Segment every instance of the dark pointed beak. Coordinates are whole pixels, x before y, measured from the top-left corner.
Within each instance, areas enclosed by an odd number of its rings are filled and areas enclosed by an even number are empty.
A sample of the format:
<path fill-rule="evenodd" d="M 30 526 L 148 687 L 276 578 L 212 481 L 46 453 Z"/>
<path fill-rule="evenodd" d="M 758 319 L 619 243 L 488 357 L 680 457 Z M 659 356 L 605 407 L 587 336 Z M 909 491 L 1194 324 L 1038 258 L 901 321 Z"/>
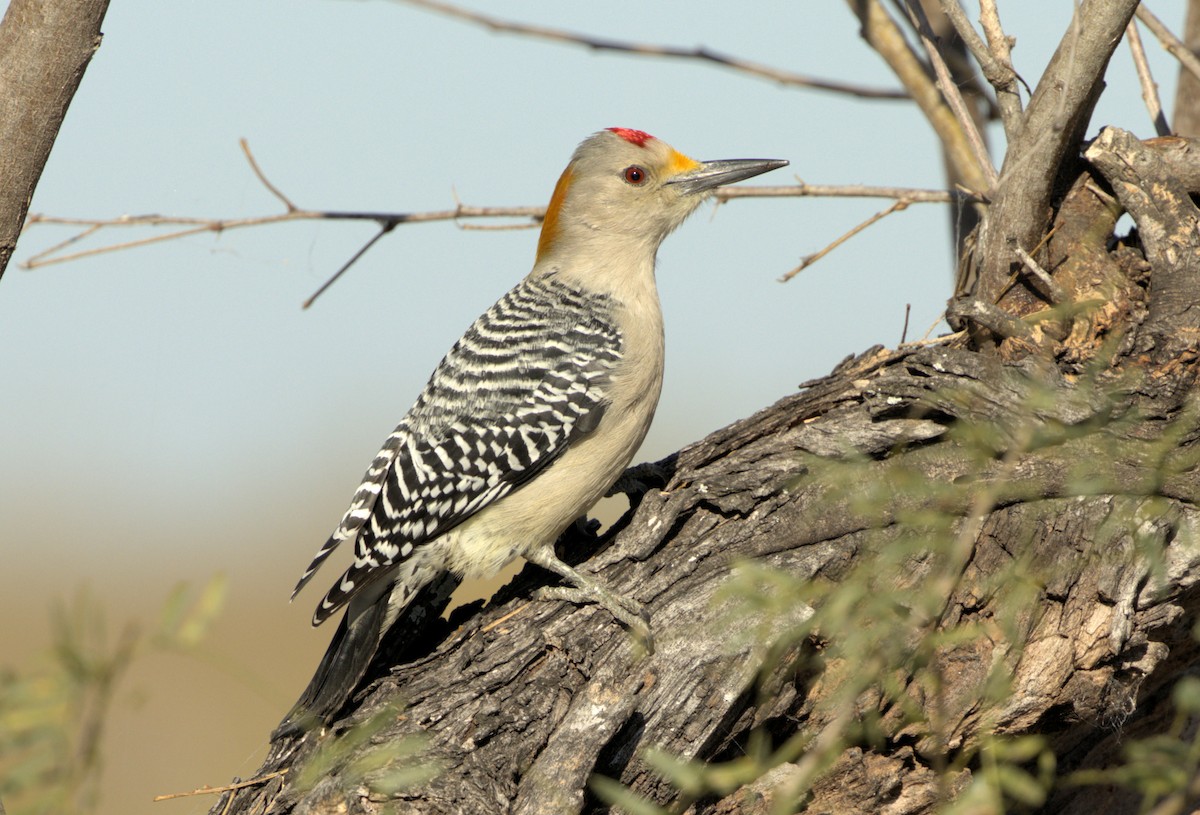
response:
<path fill-rule="evenodd" d="M 753 177 L 789 164 L 788 160 L 772 159 L 733 159 L 729 160 L 716 160 L 702 163 L 699 168 L 681 174 L 665 182 L 666 185 L 674 185 L 684 194 L 697 194 Z"/>

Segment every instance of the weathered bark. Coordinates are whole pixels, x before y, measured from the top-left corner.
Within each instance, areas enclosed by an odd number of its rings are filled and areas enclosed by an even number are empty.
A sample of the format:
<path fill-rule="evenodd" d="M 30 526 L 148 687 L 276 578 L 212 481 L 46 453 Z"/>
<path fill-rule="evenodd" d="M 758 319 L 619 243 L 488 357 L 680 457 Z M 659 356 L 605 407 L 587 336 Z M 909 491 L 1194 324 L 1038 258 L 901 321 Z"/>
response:
<path fill-rule="evenodd" d="M 275 745 L 262 773 L 290 769 L 218 802 L 212 812 L 572 813 L 604 810 L 588 779 L 595 774 L 618 780 L 638 795 L 694 813 L 838 812 L 930 813 L 987 778 L 998 740 L 1037 734 L 1040 754 L 1056 757 L 1040 812 L 1117 813 L 1136 808 L 1139 794 L 1108 786 L 1061 784 L 1067 774 L 1121 763 L 1123 744 L 1172 726 L 1171 688 L 1200 658 L 1191 627 L 1200 606 L 1200 411 L 1193 396 L 1197 352 L 1191 335 L 1165 345 L 1154 302 L 1158 276 L 1175 274 L 1186 253 L 1162 249 L 1178 231 L 1196 233 L 1197 215 L 1157 187 L 1160 204 L 1133 212 L 1148 242 L 1110 240 L 1119 208 L 1090 170 L 1063 200 L 1050 253 L 1059 305 L 1019 315 L 1033 341 L 1005 341 L 998 354 L 975 351 L 962 339 L 936 346 L 869 350 L 759 414 L 727 427 L 659 464 L 666 481 L 646 491 L 624 520 L 598 542 L 575 530 L 568 551 L 599 550 L 585 566 L 650 608 L 659 649 L 646 655 L 602 609 L 529 600 L 544 576 L 530 569 L 484 608 L 465 609 L 450 626 L 430 630 L 329 729 Z M 1150 150 L 1159 162 L 1181 161 L 1187 188 L 1200 172 L 1189 142 L 1158 139 L 1144 146 L 1114 132 L 1096 142 L 1088 157 L 1119 186 L 1111 159 Z M 678 758 L 714 762 L 724 770 L 674 777 L 650 747 Z M 372 755 L 410 773 L 401 788 L 386 787 L 387 773 L 354 763 Z M 306 783 L 300 774 L 319 761 L 322 769 Z"/>
<path fill-rule="evenodd" d="M 11 0 L 0 24 L 0 146 L 0 267 L 1 278 L 15 249 L 34 192 L 69 105 L 93 54 L 100 46 L 100 29 L 109 0 Z"/>

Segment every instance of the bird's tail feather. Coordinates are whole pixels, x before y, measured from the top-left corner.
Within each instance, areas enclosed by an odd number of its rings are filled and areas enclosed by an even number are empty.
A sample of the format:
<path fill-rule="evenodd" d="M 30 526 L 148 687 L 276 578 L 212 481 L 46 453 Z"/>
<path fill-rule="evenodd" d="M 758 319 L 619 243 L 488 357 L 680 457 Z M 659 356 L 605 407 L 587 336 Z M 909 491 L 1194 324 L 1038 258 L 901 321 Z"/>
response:
<path fill-rule="evenodd" d="M 441 615 L 461 579 L 449 572 L 427 572 L 411 568 L 400 570 L 392 579 L 352 600 L 312 678 L 299 699 L 272 735 L 272 741 L 301 733 L 319 725 L 331 723 L 359 687 L 377 657 L 392 662 L 405 660 L 426 649 L 432 649 L 446 632 L 431 624 Z M 390 645 L 382 643 L 386 635 Z"/>
<path fill-rule="evenodd" d="M 376 653 L 383 635 L 388 609 L 387 602 L 374 602 L 355 615 L 351 609 L 342 618 L 330 644 L 304 692 L 273 734 L 273 739 L 329 722 L 348 700 L 366 673 Z"/>

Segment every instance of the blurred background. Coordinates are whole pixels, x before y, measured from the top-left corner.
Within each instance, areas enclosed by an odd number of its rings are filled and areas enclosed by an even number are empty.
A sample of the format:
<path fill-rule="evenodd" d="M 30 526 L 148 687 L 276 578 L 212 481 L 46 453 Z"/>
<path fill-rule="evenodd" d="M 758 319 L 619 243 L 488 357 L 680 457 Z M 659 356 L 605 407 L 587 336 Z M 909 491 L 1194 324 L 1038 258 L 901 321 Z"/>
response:
<path fill-rule="evenodd" d="M 197 592 L 220 574 L 229 592 L 200 646 L 147 651 L 117 687 L 104 740 L 100 813 L 183 815 L 208 811 L 210 796 L 151 803 L 154 795 L 226 783 L 257 769 L 268 734 L 304 687 L 334 628 L 310 629 L 311 608 L 347 561 L 337 557 L 293 605 L 286 600 L 301 571 L 338 520 L 370 459 L 464 327 L 529 270 L 537 232 L 464 229 L 452 223 L 400 226 L 306 311 L 299 306 L 377 229 L 373 223 L 302 222 L 192 237 L 27 271 L 12 265 L 0 283 L 0 536 L 0 670 L 27 672 L 48 661 L 55 607 L 90 597 L 83 616 L 115 642 L 129 623 L 153 632 L 175 586 L 184 580 Z M 543 205 L 577 142 L 611 125 L 647 130 L 696 158 L 781 157 L 793 165 L 754 182 L 942 186 L 939 146 L 914 105 L 787 87 L 701 62 L 619 55 L 490 31 L 400 3 L 333 0 L 179 3 L 125 0 L 108 9 L 103 42 L 68 113 L 30 212 L 89 218 L 151 213 L 221 218 L 273 214 L 282 208 L 250 171 L 237 142 L 245 137 L 267 177 L 301 207 L 402 212 L 476 205 Z M 667 324 L 667 375 L 658 416 L 638 460 L 654 460 L 774 401 L 872 343 L 898 344 L 910 303 L 909 340 L 935 325 L 951 288 L 952 250 L 945 207 L 919 204 L 884 220 L 784 285 L 777 278 L 888 201 L 790 198 L 710 205 L 668 240 L 660 253 L 659 283 Z M 894 90 L 889 70 L 858 38 L 856 20 L 842 3 L 695 4 L 614 1 L 602 4 L 506 3 L 503 17 L 618 39 L 710 48 L 800 73 Z M 1019 73 L 1034 83 L 1070 20 L 1073 2 L 1000 5 Z M 1153 136 L 1127 49 L 1121 46 L 1089 135 L 1108 123 Z M 17 263 L 71 235 L 71 230 L 38 224 L 18 244 Z M 1143 33 L 1164 100 L 1173 99 L 1177 66 Z M 131 230 L 103 236 L 116 241 L 148 235 Z"/>

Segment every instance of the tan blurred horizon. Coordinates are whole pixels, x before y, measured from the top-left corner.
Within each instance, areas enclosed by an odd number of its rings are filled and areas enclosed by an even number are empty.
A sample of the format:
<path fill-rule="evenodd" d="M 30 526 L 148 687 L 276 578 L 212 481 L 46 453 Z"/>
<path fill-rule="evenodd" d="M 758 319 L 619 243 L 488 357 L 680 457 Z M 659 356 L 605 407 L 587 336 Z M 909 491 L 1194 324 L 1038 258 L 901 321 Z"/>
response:
<path fill-rule="evenodd" d="M 0 612 L 8 622 L 0 668 L 26 674 L 49 662 L 55 607 L 71 603 L 84 590 L 102 611 L 110 643 L 127 624 L 149 632 L 157 626 L 169 594 L 182 581 L 197 592 L 220 570 L 228 579 L 228 596 L 196 650 L 180 653 L 151 650 L 136 658 L 119 685 L 103 737 L 99 813 L 105 815 L 194 815 L 207 812 L 217 799 L 210 794 L 153 802 L 155 796 L 221 786 L 253 775 L 265 755 L 268 736 L 305 686 L 336 627 L 336 620 L 315 630 L 310 625 L 311 610 L 321 593 L 310 588 L 289 605 L 287 598 L 309 552 L 291 542 L 313 536 L 298 527 L 276 536 L 287 544 L 248 553 L 230 545 L 208 553 L 226 561 L 221 569 L 202 574 L 192 560 L 175 559 L 173 570 L 148 560 L 146 568 L 112 572 L 63 570 L 52 575 L 39 568 L 33 547 L 13 552 L 20 574 L 29 575 L 19 591 L 0 592 Z M 518 559 L 491 580 L 465 582 L 454 595 L 453 606 L 489 597 L 525 565 Z M 622 499 L 606 499 L 594 514 L 608 525 L 623 512 Z M 286 564 L 272 558 L 272 552 L 292 551 Z M 339 562 L 336 558 L 326 578 L 335 580 Z M 78 575 L 76 582 L 64 584 L 64 572 Z M 9 815 L 22 813 L 6 800 Z M 186 551 L 195 541 L 178 541 Z M 92 517 L 98 529 L 106 521 Z M 252 533 L 253 523 L 239 528 Z"/>

